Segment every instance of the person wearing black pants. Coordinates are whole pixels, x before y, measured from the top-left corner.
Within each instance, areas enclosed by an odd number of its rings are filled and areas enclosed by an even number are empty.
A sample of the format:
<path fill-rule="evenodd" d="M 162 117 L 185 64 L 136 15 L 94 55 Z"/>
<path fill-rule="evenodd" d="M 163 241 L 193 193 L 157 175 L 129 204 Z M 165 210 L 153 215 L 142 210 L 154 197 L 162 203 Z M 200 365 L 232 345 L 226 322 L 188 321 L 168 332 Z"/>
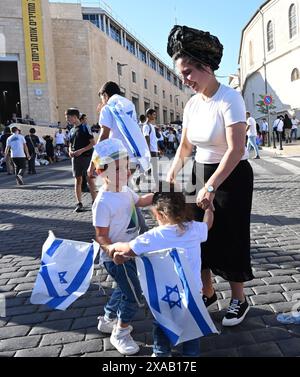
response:
<path fill-rule="evenodd" d="M 30 159 L 28 161 L 28 174 L 36 174 L 35 164 L 36 154 L 36 148 L 37 150 L 39 143 L 40 145 L 39 138 L 35 135 L 36 131 L 33 127 L 29 131 L 29 135 L 25 136 L 26 144 L 30 155 Z"/>

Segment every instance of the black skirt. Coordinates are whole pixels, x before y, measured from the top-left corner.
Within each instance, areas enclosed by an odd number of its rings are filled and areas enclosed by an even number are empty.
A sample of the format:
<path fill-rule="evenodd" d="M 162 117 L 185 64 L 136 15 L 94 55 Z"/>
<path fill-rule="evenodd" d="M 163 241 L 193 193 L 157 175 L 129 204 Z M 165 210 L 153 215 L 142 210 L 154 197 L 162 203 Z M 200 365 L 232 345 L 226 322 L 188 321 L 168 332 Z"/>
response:
<path fill-rule="evenodd" d="M 252 203 L 253 185 L 253 171 L 251 166 L 247 160 L 242 160 L 237 166 L 227 179 L 220 185 L 216 193 L 214 201 L 215 210 L 214 215 L 214 223 L 209 233 L 207 242 L 201 244 L 202 256 L 202 269 L 210 269 L 216 275 L 222 276 L 225 280 L 235 282 L 243 282 L 251 280 L 254 278 L 251 267 L 250 254 L 250 219 Z M 195 162 L 193 168 L 192 181 L 195 186 L 197 181 L 197 188 L 202 187 L 206 183 L 216 170 L 219 164 L 199 164 Z M 191 204 L 195 215 L 195 220 L 202 221 L 204 212 L 195 204 Z"/>

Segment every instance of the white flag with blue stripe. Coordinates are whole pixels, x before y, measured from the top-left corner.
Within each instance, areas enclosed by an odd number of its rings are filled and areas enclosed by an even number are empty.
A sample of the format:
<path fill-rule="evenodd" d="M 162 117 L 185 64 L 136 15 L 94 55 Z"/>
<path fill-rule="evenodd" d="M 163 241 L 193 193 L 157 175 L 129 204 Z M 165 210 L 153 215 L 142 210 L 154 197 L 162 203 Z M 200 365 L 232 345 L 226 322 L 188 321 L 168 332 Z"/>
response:
<path fill-rule="evenodd" d="M 151 156 L 149 148 L 145 138 L 137 122 L 136 117 L 133 116 L 133 111 L 126 112 L 126 108 L 128 105 L 129 100 L 119 95 L 113 95 L 108 102 L 108 107 L 111 112 L 124 139 L 125 143 L 125 147 L 129 149 L 131 153 L 141 166 L 144 171 L 150 170 L 150 164 Z"/>
<path fill-rule="evenodd" d="M 53 232 L 49 231 L 49 235 L 43 246 L 42 251 L 41 265 L 32 293 L 30 300 L 31 304 L 45 304 L 54 309 L 64 310 L 74 302 L 75 300 L 86 292 L 90 284 L 94 268 L 94 261 L 99 249 L 99 244 L 95 242 L 91 243 L 69 240 L 55 238 Z"/>
<path fill-rule="evenodd" d="M 203 302 L 201 293 L 197 290 L 195 280 L 190 268 L 189 263 L 185 256 L 185 250 L 177 248 L 143 254 L 140 258 L 136 258 L 136 262 L 140 281 L 143 292 L 152 313 L 162 329 L 173 345 L 175 345 L 213 333 L 218 333 Z"/>

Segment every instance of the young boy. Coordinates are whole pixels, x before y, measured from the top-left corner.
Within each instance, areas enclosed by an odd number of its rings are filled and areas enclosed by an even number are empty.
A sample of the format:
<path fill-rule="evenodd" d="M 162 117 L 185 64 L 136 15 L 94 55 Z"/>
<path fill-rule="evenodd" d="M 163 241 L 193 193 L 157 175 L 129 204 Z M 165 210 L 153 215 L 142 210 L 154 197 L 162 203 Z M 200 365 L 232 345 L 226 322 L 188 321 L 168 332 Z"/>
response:
<path fill-rule="evenodd" d="M 111 333 L 110 342 L 122 355 L 133 355 L 139 351 L 139 347 L 130 335 L 132 328 L 130 322 L 138 310 L 138 303 L 141 298 L 141 290 L 134 260 L 129 260 L 123 265 L 116 265 L 108 255 L 109 245 L 119 241 L 128 242 L 137 237 L 139 229 L 135 206 L 149 206 L 152 202 L 153 193 L 140 197 L 127 186 L 130 173 L 128 169 L 128 152 L 119 139 L 109 138 L 97 144 L 92 158 L 97 172 L 104 180 L 104 184 L 100 189 L 92 208 L 93 216 L 93 222 L 96 232 L 96 241 L 101 245 L 101 252 L 100 257 L 109 275 L 113 277 L 117 285 L 104 309 L 105 315 L 99 318 L 98 329 L 102 332 Z"/>

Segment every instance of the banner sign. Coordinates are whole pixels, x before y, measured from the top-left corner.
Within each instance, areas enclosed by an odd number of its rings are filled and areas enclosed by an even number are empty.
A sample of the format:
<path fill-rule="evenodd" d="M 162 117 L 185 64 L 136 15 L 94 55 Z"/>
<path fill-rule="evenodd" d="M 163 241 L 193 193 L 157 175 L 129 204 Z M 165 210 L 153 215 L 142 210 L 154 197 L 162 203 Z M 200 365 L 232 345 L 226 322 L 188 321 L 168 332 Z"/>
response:
<path fill-rule="evenodd" d="M 42 21 L 41 0 L 22 0 L 23 20 L 24 36 L 28 82 L 31 83 L 46 83 L 45 68 L 45 60 L 44 47 L 43 34 Z"/>

